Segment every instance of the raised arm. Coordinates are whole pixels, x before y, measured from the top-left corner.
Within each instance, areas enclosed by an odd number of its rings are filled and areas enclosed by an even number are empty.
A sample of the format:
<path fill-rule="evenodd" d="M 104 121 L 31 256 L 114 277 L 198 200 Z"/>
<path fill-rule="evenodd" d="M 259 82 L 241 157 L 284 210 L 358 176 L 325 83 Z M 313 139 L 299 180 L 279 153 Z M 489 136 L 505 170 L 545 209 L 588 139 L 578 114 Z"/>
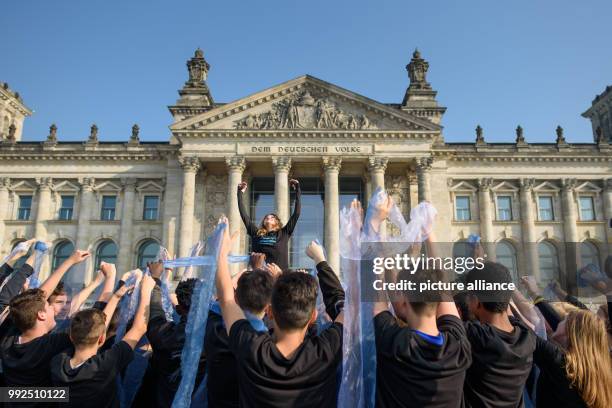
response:
<path fill-rule="evenodd" d="M 237 192 L 237 199 L 239 212 L 242 220 L 247 230 L 247 233 L 251 236 L 256 235 L 257 231 L 257 227 L 251 220 L 247 210 L 245 207 L 243 195 L 247 188 L 247 182 L 242 182 L 238 185 Z"/>
<path fill-rule="evenodd" d="M 287 223 L 283 228 L 289 236 L 293 233 L 301 212 L 301 191 L 299 181 L 292 179 L 288 181 L 294 190 L 295 188 L 296 196 L 294 206 L 294 210 Z"/>
<path fill-rule="evenodd" d="M 327 262 L 322 247 L 314 241 L 311 241 L 305 251 L 306 255 L 312 259 L 315 263 L 317 271 L 317 275 L 321 291 L 327 314 L 334 320 L 343 309 L 345 300 L 345 293 L 337 276 L 331 267 Z"/>
<path fill-rule="evenodd" d="M 151 294 L 155 284 L 154 279 L 150 276 L 144 275 L 141 282 L 140 295 L 140 300 L 134 319 L 132 326 L 128 332 L 125 335 L 122 340 L 129 344 L 132 349 L 134 349 L 147 330 L 147 324 L 149 313 Z"/>
<path fill-rule="evenodd" d="M 521 278 L 521 282 L 525 287 L 530 296 L 533 300 L 534 304 L 538 309 L 552 329 L 556 330 L 562 319 L 559 315 L 545 299 L 541 296 L 540 291 L 533 276 L 525 276 Z"/>
<path fill-rule="evenodd" d="M 234 291 L 227 258 L 233 242 L 237 239 L 238 235 L 236 232 L 230 239 L 229 232 L 229 223 L 223 233 L 223 239 L 217 263 L 216 284 L 218 298 L 227 332 L 229 336 L 232 325 L 237 321 L 245 318 L 244 312 L 237 304 L 234 297 Z M 225 217 L 223 222 L 228 223 Z"/>
<path fill-rule="evenodd" d="M 14 265 L 21 257 L 26 256 L 30 246 L 37 240 L 35 239 L 31 239 L 23 243 L 22 243 L 12 251 L 11 256 L 7 260 L 0 268 L 0 286 L 4 281 L 14 270 Z"/>
<path fill-rule="evenodd" d="M 21 292 L 28 277 L 29 277 L 34 273 L 33 267 L 35 260 L 35 253 L 33 250 L 32 253 L 21 267 L 5 285 L 0 292 L 0 307 L 4 307 L 10 303 L 11 299 Z"/>
<path fill-rule="evenodd" d="M 110 323 L 110 322 L 118 304 L 121 299 L 129 290 L 133 289 L 133 285 L 129 287 L 125 285 L 120 286 L 111 296 L 108 300 L 106 305 L 103 311 L 106 317 L 105 322 L 107 331 Z"/>
<path fill-rule="evenodd" d="M 93 280 L 75 296 L 72 298 L 69 316 L 70 317 L 80 310 L 81 306 L 89 297 L 102 282 L 104 280 L 104 276 L 102 272 L 98 271 L 94 280 Z"/>
<path fill-rule="evenodd" d="M 164 271 L 162 262 L 153 262 L 148 264 L 149 269 L 151 276 L 154 280 L 156 284 L 152 290 L 150 301 L 150 310 L 149 321 L 151 322 L 160 318 L 163 323 L 167 321 L 164 309 L 163 309 L 161 285 L 161 278 Z"/>
<path fill-rule="evenodd" d="M 102 302 L 107 302 L 113 293 L 115 285 L 116 275 L 116 269 L 114 264 L 107 263 L 105 262 L 101 262 L 100 269 L 104 275 L 105 279 L 103 288 L 97 300 L 97 301 Z"/>
<path fill-rule="evenodd" d="M 77 250 L 54 271 L 40 287 L 40 289 L 44 291 L 47 299 L 49 297 L 66 272 L 73 266 L 78 264 L 86 260 L 91 254 L 87 251 Z"/>

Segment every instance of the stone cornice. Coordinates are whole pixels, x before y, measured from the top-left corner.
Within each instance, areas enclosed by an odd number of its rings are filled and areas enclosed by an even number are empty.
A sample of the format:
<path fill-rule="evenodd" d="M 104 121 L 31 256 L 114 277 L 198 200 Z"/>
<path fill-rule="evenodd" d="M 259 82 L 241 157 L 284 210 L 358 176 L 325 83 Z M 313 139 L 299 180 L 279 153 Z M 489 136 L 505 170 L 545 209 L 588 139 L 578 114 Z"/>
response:
<path fill-rule="evenodd" d="M 440 134 L 436 132 L 411 130 L 409 131 L 361 130 L 249 130 L 231 130 L 184 130 L 173 132 L 173 135 L 179 139 L 187 139 L 198 138 L 207 139 L 211 138 L 222 139 L 243 139 L 246 141 L 253 139 L 278 139 L 282 138 L 297 139 L 318 139 L 322 140 L 345 139 L 353 139 L 357 140 L 366 139 L 372 139 L 376 140 L 383 139 L 422 139 L 426 140 L 439 138 Z"/>
<path fill-rule="evenodd" d="M 17 110 L 25 116 L 32 116 L 32 111 L 19 99 L 17 99 L 13 93 L 1 86 L 0 87 L 0 100 L 9 100 L 10 106 Z"/>
<path fill-rule="evenodd" d="M 157 144 L 143 144 L 136 146 L 128 146 L 128 143 L 106 144 L 99 144 L 94 148 L 88 147 L 83 143 L 58 144 L 50 147 L 43 142 L 38 143 L 18 143 L 10 145 L 0 145 L 0 159 L 7 160 L 89 160 L 120 161 L 124 160 L 133 161 L 158 160 L 164 160 L 177 154 L 179 147 L 163 143 Z"/>

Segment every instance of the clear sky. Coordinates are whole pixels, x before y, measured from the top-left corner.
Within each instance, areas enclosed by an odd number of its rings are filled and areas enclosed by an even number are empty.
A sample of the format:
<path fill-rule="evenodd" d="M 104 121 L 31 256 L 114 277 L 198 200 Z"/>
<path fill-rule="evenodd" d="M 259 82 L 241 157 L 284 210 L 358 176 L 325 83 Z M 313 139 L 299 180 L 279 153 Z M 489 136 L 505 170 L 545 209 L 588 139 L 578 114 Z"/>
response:
<path fill-rule="evenodd" d="M 438 92 L 438 101 L 448 108 L 443 120 L 446 141 L 473 141 L 475 125 L 480 124 L 488 141 L 514 141 L 516 124 L 522 124 L 527 142 L 555 142 L 555 127 L 560 123 L 569 142 L 593 142 L 590 122 L 580 116 L 612 80 L 612 50 L 610 39 L 612 0 L 483 1 L 335 0 L 188 1 L 122 0 L 5 1 L 0 10 L 0 79 L 19 92 L 35 114 L 25 121 L 24 141 L 45 140 L 50 123 L 57 123 L 59 140 L 86 140 L 91 123 L 98 124 L 100 140 L 128 140 L 132 123 L 140 124 L 142 141 L 168 141 L 171 117 L 166 107 L 174 103 L 187 76 L 185 62 L 199 45 L 211 66 L 208 82 L 216 102 L 229 102 L 306 73 L 379 101 L 400 103 L 409 80 L 404 68 L 416 46 L 430 63 L 428 80 Z"/>

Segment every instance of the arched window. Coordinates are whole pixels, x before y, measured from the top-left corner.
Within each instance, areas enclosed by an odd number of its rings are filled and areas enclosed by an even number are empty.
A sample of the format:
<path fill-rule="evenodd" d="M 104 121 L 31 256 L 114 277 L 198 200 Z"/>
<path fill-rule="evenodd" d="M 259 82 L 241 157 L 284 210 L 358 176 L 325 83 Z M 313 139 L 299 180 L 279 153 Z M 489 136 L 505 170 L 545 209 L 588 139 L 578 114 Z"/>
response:
<path fill-rule="evenodd" d="M 552 280 L 559 280 L 559 266 L 558 253 L 556 247 L 551 243 L 547 241 L 543 241 L 538 244 L 538 254 L 539 262 L 540 280 L 542 283 L 546 283 Z"/>
<path fill-rule="evenodd" d="M 109 240 L 105 240 L 100 243 L 97 249 L 96 254 L 95 265 L 95 269 L 98 269 L 102 261 L 109 263 L 116 264 L 117 258 L 117 246 L 113 241 Z"/>
<path fill-rule="evenodd" d="M 584 267 L 590 264 L 594 265 L 598 268 L 600 268 L 599 252 L 597 247 L 591 242 L 587 241 L 583 241 L 581 244 L 580 249 L 581 267 Z"/>
<path fill-rule="evenodd" d="M 56 245 L 53 253 L 52 268 L 54 270 L 62 264 L 74 251 L 74 245 L 69 241 L 65 240 L 60 242 Z"/>
<path fill-rule="evenodd" d="M 152 262 L 157 261 L 160 246 L 156 241 L 152 240 L 145 240 L 140 246 L 138 250 L 138 260 L 137 267 L 144 271 L 148 262 Z"/>
<path fill-rule="evenodd" d="M 510 271 L 512 279 L 516 284 L 518 281 L 517 254 L 515 248 L 513 244 L 506 240 L 502 240 L 496 244 L 496 258 L 497 262 L 503 265 Z"/>

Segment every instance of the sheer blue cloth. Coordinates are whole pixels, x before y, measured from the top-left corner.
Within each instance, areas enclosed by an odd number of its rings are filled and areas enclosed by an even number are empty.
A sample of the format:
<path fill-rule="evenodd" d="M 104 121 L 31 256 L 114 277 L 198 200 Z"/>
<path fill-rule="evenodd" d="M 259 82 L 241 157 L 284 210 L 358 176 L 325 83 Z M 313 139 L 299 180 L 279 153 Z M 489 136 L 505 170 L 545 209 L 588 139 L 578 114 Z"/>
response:
<path fill-rule="evenodd" d="M 41 241 L 37 241 L 34 245 L 33 249 L 35 254 L 33 269 L 33 272 L 29 279 L 29 288 L 37 288 L 40 286 L 40 282 L 38 278 L 41 268 L 41 266 L 45 258 L 48 254 L 49 248 L 47 244 Z"/>

